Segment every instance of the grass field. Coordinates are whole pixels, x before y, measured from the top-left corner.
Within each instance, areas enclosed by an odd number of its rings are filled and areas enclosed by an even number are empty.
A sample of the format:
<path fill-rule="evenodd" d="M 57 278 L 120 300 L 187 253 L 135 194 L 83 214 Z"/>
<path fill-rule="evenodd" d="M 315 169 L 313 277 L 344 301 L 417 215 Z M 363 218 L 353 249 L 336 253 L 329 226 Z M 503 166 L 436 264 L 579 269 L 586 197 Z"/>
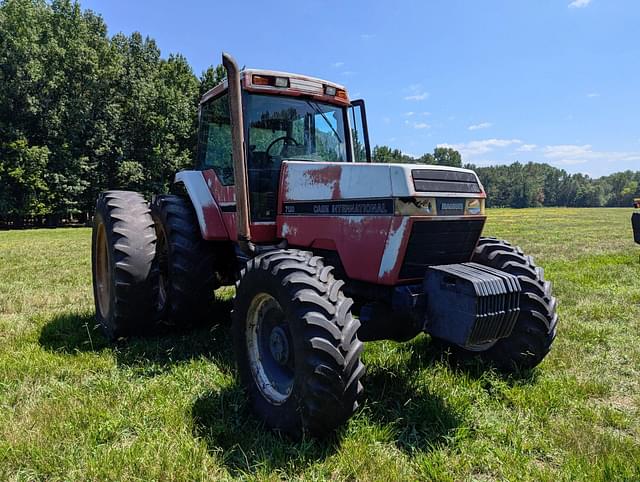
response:
<path fill-rule="evenodd" d="M 70 229 L 0 232 L 0 480 L 199 480 L 203 479 L 468 480 L 640 480 L 640 247 L 631 243 L 630 210 L 622 209 L 491 210 L 486 233 L 514 241 L 543 265 L 559 299 L 560 327 L 552 352 L 535 371 L 509 379 L 475 365 L 457 367 L 436 351 L 426 335 L 404 344 L 380 342 L 365 345 L 365 404 L 333 440 L 292 443 L 264 430 L 249 412 L 235 375 L 227 325 L 212 325 L 191 333 L 175 333 L 114 345 L 108 344 L 94 326 L 90 268 L 90 229 Z"/>

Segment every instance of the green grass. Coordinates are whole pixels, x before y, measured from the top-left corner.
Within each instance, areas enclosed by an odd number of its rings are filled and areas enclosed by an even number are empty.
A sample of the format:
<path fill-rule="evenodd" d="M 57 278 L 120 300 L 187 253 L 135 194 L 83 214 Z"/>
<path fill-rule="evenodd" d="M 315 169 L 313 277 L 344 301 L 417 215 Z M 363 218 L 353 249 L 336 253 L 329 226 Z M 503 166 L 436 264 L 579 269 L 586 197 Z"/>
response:
<path fill-rule="evenodd" d="M 227 325 L 204 327 L 192 333 L 166 333 L 157 337 L 110 346 L 94 325 L 90 270 L 90 230 L 70 229 L 0 232 L 0 480 L 198 480 L 202 479 L 473 480 L 640 480 L 640 250 L 631 240 L 629 209 L 491 210 L 486 233 L 514 241 L 543 265 L 559 299 L 560 328 L 551 354 L 535 371 L 509 379 L 474 365 L 458 367 L 439 354 L 424 335 L 408 343 L 379 342 L 366 345 L 364 358 L 368 371 L 364 380 L 366 399 L 361 410 L 330 440 L 292 443 L 265 430 L 250 414 L 235 375 Z"/>

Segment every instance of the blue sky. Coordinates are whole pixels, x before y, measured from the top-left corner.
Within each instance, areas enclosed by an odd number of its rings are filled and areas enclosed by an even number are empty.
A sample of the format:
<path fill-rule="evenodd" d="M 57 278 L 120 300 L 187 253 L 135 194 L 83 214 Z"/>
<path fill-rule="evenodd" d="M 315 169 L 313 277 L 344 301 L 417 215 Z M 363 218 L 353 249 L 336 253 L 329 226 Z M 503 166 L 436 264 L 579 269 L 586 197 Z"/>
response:
<path fill-rule="evenodd" d="M 165 56 L 174 51 L 184 54 L 198 75 L 209 65 L 219 63 L 222 49 L 232 53 L 242 66 L 299 72 L 346 84 L 352 98 L 366 98 L 372 144 L 385 144 L 417 157 L 439 145 L 450 145 L 461 151 L 464 160 L 481 165 L 533 161 L 546 162 L 571 172 L 583 172 L 596 176 L 626 169 L 640 170 L 640 0 L 446 0 L 377 2 L 324 0 L 217 2 L 208 1 L 84 0 L 82 5 L 103 15 L 111 33 L 139 31 L 154 38 Z"/>

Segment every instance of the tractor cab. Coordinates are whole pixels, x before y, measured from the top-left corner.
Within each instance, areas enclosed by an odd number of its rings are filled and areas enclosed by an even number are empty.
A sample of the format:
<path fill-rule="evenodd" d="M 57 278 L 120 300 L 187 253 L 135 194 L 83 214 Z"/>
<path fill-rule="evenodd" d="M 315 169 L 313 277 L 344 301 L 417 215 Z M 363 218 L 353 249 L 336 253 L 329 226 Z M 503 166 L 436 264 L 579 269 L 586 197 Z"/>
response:
<path fill-rule="evenodd" d="M 226 80 L 204 95 L 200 103 L 197 163 L 197 169 L 204 171 L 211 170 L 215 174 L 208 176 L 221 203 L 236 203 L 235 194 L 227 187 L 247 186 L 248 223 L 257 229 L 253 240 L 264 242 L 274 240 L 280 175 L 283 161 L 329 162 L 333 163 L 364 162 L 371 161 L 363 101 L 350 101 L 343 86 L 324 80 L 283 72 L 249 69 L 238 72 L 240 105 L 236 123 L 243 126 L 238 131 L 241 149 L 239 162 L 235 169 L 246 180 L 236 180 L 234 173 L 232 124 L 233 120 L 229 99 L 231 88 Z M 271 225 L 273 229 L 264 228 Z"/>

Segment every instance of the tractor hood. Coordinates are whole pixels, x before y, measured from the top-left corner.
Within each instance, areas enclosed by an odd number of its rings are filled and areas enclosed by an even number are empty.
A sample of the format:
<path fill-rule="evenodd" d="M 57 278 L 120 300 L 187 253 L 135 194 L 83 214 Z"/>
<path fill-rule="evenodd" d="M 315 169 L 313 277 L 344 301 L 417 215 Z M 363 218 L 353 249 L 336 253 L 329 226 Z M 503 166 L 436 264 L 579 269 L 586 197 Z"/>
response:
<path fill-rule="evenodd" d="M 382 198 L 446 197 L 485 198 L 485 192 L 475 172 L 466 169 L 419 164 L 353 163 L 340 163 L 297 161 L 284 161 L 282 167 L 282 188 L 281 197 L 282 201 L 301 201 Z"/>

